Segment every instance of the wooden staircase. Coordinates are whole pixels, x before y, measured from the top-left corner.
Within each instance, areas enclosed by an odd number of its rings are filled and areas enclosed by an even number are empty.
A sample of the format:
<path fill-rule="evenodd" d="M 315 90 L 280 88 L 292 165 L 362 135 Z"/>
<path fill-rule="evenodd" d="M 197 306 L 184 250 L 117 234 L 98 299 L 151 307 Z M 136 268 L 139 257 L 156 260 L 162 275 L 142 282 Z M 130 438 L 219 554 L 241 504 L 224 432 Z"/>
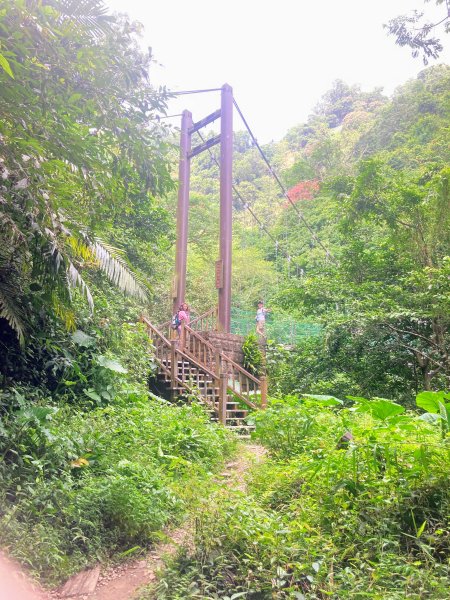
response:
<path fill-rule="evenodd" d="M 170 394 L 172 399 L 189 394 L 197 396 L 210 410 L 212 418 L 242 436 L 248 436 L 253 428 L 245 419 L 251 410 L 265 409 L 267 402 L 267 383 L 265 377 L 256 378 L 203 338 L 199 332 L 182 323 L 180 339 L 171 339 L 172 331 L 168 322 L 157 328 L 144 316 L 142 320 L 146 326 L 155 348 L 155 358 L 158 365 L 158 380 Z"/>

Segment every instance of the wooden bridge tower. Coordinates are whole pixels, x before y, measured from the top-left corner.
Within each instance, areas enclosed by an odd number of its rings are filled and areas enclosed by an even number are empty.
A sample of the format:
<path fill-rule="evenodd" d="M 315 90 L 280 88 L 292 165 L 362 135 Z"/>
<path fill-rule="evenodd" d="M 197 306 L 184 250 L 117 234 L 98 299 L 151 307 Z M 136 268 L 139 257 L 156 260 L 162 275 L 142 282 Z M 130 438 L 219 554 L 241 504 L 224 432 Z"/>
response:
<path fill-rule="evenodd" d="M 220 143 L 220 255 L 216 263 L 216 287 L 218 291 L 218 328 L 221 332 L 230 333 L 231 318 L 231 284 L 232 262 L 232 163 L 233 141 L 233 94 L 232 89 L 228 84 L 224 84 L 221 89 L 221 108 L 199 121 L 193 124 L 192 115 L 189 111 L 185 110 L 182 115 L 180 147 L 178 204 L 177 209 L 177 234 L 175 276 L 173 296 L 173 312 L 175 313 L 180 305 L 185 300 L 189 204 L 190 182 L 190 161 L 196 155 Z M 192 134 L 218 119 L 221 121 L 220 134 L 193 148 L 191 146 Z"/>

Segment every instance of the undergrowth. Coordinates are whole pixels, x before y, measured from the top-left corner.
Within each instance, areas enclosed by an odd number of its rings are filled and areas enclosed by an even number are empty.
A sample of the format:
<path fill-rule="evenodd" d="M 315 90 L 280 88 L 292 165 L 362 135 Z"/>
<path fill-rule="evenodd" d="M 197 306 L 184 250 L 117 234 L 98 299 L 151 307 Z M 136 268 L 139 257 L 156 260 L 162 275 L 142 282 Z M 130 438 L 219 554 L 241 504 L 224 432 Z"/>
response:
<path fill-rule="evenodd" d="M 134 555 L 158 538 L 164 525 L 178 521 L 210 472 L 221 464 L 224 456 L 233 452 L 234 442 L 226 431 L 210 423 L 208 415 L 200 405 L 177 407 L 143 394 L 126 394 L 108 406 L 85 412 L 68 405 L 58 407 L 41 398 L 40 404 L 23 402 L 17 410 L 11 411 L 0 433 L 0 539 L 11 555 L 30 567 L 32 573 L 51 585 L 91 563 L 111 557 Z"/>
<path fill-rule="evenodd" d="M 156 586 L 142 597 L 172 600 L 185 598 L 206 599 L 244 598 L 258 600 L 274 598 L 313 599 L 365 599 L 394 600 L 402 598 L 443 600 L 448 597 L 450 544 L 450 456 L 446 396 L 424 392 L 417 403 L 429 411 L 421 417 L 388 400 L 355 398 L 345 404 L 331 397 L 318 397 L 300 400 L 294 397 L 272 403 L 267 412 L 257 414 L 257 439 L 269 449 L 269 458 L 250 473 L 247 493 L 218 489 L 197 513 L 195 549 L 184 549 L 169 564 Z"/>

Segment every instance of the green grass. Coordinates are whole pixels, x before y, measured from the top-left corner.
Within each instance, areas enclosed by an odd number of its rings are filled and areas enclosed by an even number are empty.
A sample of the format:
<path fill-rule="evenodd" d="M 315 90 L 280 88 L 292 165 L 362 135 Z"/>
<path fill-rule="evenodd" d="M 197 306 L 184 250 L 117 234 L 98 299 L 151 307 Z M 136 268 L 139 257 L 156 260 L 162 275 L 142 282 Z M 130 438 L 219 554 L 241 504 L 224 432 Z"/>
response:
<path fill-rule="evenodd" d="M 234 452 L 235 442 L 226 430 L 211 423 L 204 409 L 197 405 L 178 407 L 143 395 L 130 397 L 121 405 L 113 405 L 88 412 L 77 411 L 72 408 L 36 407 L 17 412 L 15 418 L 8 423 L 9 440 L 3 440 L 3 458 L 0 463 L 0 542 L 13 556 L 29 567 L 33 574 L 50 584 L 56 583 L 91 563 L 148 547 L 166 525 L 180 521 L 195 497 L 209 481 L 212 473 Z"/>
<path fill-rule="evenodd" d="M 250 472 L 247 494 L 219 488 L 197 513 L 195 548 L 182 550 L 169 564 L 156 586 L 142 597 L 172 600 L 186 598 L 206 599 L 239 597 L 257 600 L 274 598 L 315 599 L 366 599 L 394 600 L 402 598 L 442 600 L 448 596 L 450 544 L 450 448 L 448 437 L 442 439 L 440 427 L 419 419 L 416 414 L 407 414 L 385 401 L 358 401 L 350 408 L 324 406 L 325 400 L 300 400 L 292 398 L 274 403 L 266 412 L 257 414 L 257 437 L 270 451 L 268 459 Z M 347 444 L 340 442 L 341 436 L 350 429 L 354 438 Z"/>

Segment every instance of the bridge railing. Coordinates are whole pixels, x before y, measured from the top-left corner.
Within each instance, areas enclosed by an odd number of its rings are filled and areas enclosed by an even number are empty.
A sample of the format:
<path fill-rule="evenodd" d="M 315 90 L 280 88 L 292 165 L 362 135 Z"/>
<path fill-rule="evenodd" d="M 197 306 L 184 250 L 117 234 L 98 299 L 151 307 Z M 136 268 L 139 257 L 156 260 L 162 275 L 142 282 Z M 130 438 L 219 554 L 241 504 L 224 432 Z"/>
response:
<path fill-rule="evenodd" d="M 212 390 L 219 396 L 220 379 L 214 372 L 198 362 L 193 356 L 187 354 L 177 346 L 178 342 L 175 340 L 169 340 L 155 327 L 151 323 L 147 318 L 141 317 L 142 322 L 146 325 L 148 333 L 152 340 L 155 350 L 155 358 L 162 371 L 171 382 L 171 389 L 174 390 L 178 387 L 184 388 L 193 393 L 200 394 L 206 403 L 217 412 L 218 408 L 215 404 L 215 398 L 214 394 L 208 394 L 208 390 Z M 196 387 L 192 382 L 195 376 L 196 380 L 205 382 L 203 387 Z"/>
<path fill-rule="evenodd" d="M 253 409 L 260 408 L 265 408 L 267 404 L 267 384 L 265 376 L 259 379 L 251 374 L 206 340 L 189 326 L 183 322 L 181 326 L 180 346 L 187 354 L 192 356 L 205 365 L 219 377 L 225 374 L 227 390 L 233 394 L 245 404 Z"/>
<path fill-rule="evenodd" d="M 231 359 L 189 326 L 182 322 L 180 337 L 177 332 L 171 329 L 171 324 L 163 324 L 170 335 L 166 336 L 145 317 L 140 318 L 146 326 L 155 348 L 155 358 L 166 377 L 171 380 L 171 388 L 175 389 L 178 385 L 187 389 L 192 392 L 199 391 L 203 393 L 206 403 L 214 405 L 214 399 L 207 397 L 206 385 L 200 390 L 195 390 L 190 381 L 193 373 L 199 376 L 205 381 L 210 380 L 213 389 L 218 389 L 218 394 L 221 399 L 223 395 L 221 387 L 225 387 L 224 394 L 230 393 L 252 409 L 267 408 L 267 382 L 265 377 L 257 378 Z M 176 335 L 176 339 L 169 339 L 172 333 Z M 218 404 L 226 403 L 226 398 Z M 184 362 L 189 364 L 184 367 Z M 178 368 L 181 362 L 182 368 Z"/>
<path fill-rule="evenodd" d="M 218 331 L 218 307 L 216 306 L 204 313 L 196 317 L 191 320 L 190 325 L 191 329 L 198 331 Z"/>

